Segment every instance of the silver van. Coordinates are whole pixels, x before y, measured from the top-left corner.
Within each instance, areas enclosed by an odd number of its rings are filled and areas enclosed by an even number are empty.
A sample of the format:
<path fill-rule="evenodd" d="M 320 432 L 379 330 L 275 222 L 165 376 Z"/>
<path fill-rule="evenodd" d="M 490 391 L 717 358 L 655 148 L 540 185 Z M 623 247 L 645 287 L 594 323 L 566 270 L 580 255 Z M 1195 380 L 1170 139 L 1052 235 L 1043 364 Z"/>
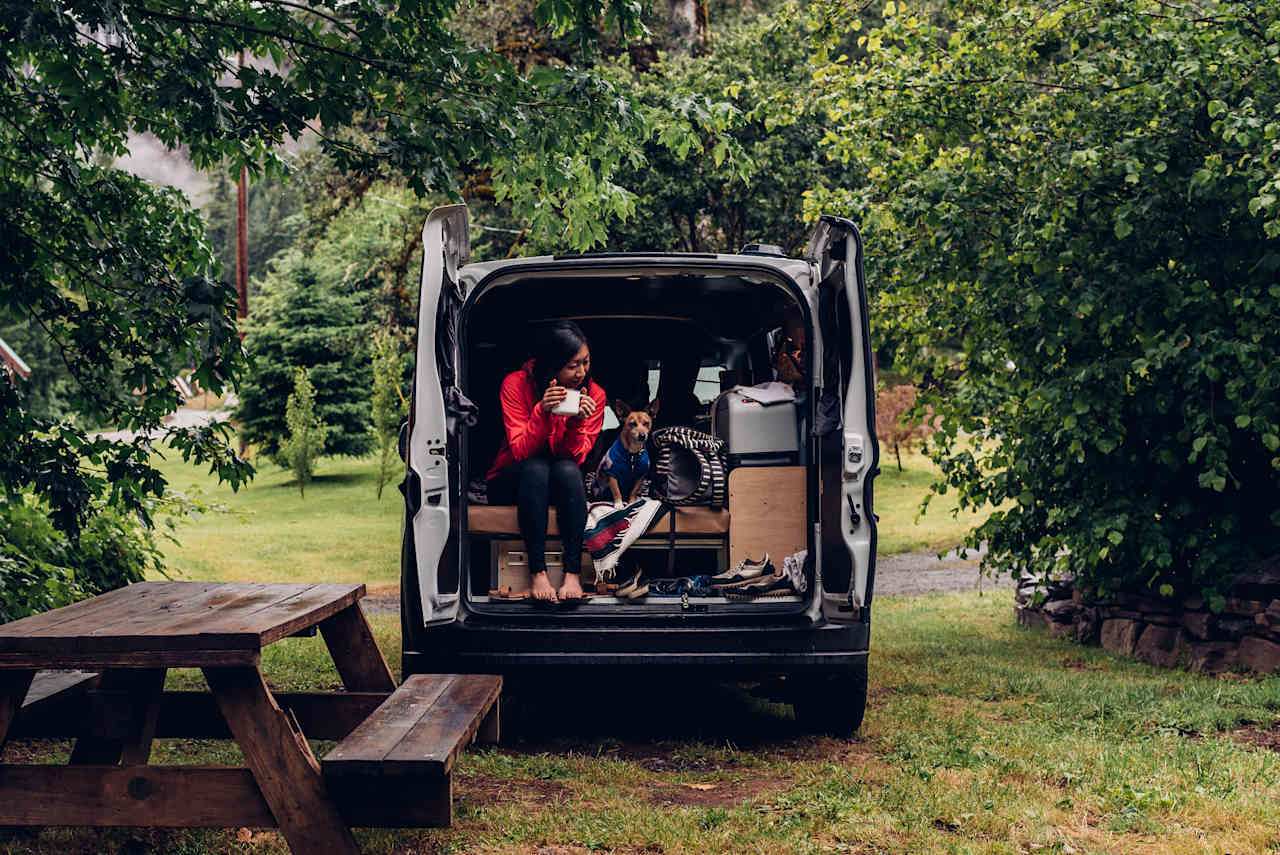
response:
<path fill-rule="evenodd" d="M 738 254 L 595 253 L 558 255 L 469 264 L 469 219 L 465 205 L 435 209 L 424 224 L 422 277 L 410 418 L 400 444 L 407 463 L 402 569 L 403 672 L 486 672 L 517 676 L 538 669 L 679 669 L 760 685 L 769 695 L 793 704 L 798 719 L 815 729 L 847 733 L 858 729 L 865 711 L 870 618 L 877 538 L 872 485 L 878 469 L 872 364 L 860 235 L 850 220 L 823 216 L 799 260 L 768 246 L 750 245 Z M 713 575 L 768 550 L 776 564 L 789 556 L 801 575 L 793 590 L 753 601 L 717 596 L 653 596 L 629 601 L 604 591 L 572 609 L 541 609 L 500 595 L 527 572 L 514 507 L 486 504 L 482 479 L 503 439 L 497 395 L 502 378 L 523 363 L 533 329 L 565 319 L 578 323 L 591 341 L 593 377 L 612 398 L 625 392 L 663 402 L 656 420 L 728 436 L 728 507 L 678 507 L 628 548 L 626 555 L 652 575 Z M 803 379 L 794 401 L 795 438 L 772 447 L 752 435 L 750 412 L 727 418 L 726 394 L 750 401 L 750 387 L 776 380 L 778 344 L 790 330 Z M 557 545 L 553 521 L 547 547 L 548 567 L 554 569 Z"/>

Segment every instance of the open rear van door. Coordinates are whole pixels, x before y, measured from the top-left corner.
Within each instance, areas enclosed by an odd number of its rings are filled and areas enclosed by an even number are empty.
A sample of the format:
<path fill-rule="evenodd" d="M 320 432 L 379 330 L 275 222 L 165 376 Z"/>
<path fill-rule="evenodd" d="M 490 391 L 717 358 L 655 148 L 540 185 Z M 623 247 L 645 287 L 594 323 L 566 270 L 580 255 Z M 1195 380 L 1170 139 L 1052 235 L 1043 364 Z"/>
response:
<path fill-rule="evenodd" d="M 855 225 L 848 219 L 823 215 L 809 242 L 804 256 L 814 265 L 819 294 L 818 330 L 821 338 L 821 364 L 817 368 L 820 391 L 814 428 L 820 456 L 820 519 L 819 570 L 822 582 L 824 617 L 838 621 L 868 621 L 874 574 L 876 535 L 872 482 L 878 471 L 879 449 L 875 433 L 874 384 L 861 239 Z"/>
<path fill-rule="evenodd" d="M 458 268 L 470 259 L 469 216 L 465 204 L 433 209 L 425 222 L 422 235 L 423 264 L 419 304 L 413 390 L 410 409 L 405 492 L 407 524 L 404 575 L 415 577 L 419 596 L 412 602 L 405 602 L 406 618 L 420 606 L 420 627 L 455 620 L 459 606 L 459 566 L 458 529 L 453 518 L 459 510 L 453 497 L 457 492 L 458 455 L 456 438 L 449 435 L 449 413 L 445 401 L 460 398 L 456 388 L 456 311 L 463 298 L 458 284 Z"/>

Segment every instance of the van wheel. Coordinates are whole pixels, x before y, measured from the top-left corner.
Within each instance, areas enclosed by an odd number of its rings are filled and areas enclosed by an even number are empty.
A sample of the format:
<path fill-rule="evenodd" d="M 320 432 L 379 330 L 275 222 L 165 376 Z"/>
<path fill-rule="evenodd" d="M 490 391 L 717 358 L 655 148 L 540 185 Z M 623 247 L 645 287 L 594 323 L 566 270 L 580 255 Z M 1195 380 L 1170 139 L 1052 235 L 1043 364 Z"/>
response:
<path fill-rule="evenodd" d="M 807 731 L 845 737 L 852 736 L 862 724 L 866 707 L 868 682 L 866 660 L 860 664 L 834 673 L 807 679 L 792 703 L 797 721 Z"/>

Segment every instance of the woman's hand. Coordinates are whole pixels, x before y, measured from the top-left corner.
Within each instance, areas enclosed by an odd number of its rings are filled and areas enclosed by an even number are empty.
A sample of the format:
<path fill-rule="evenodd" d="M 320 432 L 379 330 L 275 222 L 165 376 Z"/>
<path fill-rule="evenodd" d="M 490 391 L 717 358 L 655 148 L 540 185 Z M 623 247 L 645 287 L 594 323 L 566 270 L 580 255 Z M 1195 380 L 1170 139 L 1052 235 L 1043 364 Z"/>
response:
<path fill-rule="evenodd" d="M 584 420 L 590 417 L 597 409 L 597 404 L 593 398 L 584 390 L 580 397 L 580 402 L 577 417 Z"/>
<path fill-rule="evenodd" d="M 566 397 L 567 391 L 553 379 L 542 397 L 541 404 L 545 412 L 549 413 Z"/>

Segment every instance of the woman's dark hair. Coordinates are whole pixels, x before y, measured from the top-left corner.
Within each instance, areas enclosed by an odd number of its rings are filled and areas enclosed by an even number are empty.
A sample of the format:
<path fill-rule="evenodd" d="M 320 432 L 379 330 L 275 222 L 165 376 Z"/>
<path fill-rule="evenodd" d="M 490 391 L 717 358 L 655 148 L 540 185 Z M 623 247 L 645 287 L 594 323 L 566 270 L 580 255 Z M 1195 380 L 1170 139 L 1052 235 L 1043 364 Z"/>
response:
<path fill-rule="evenodd" d="M 562 321 L 536 330 L 534 341 L 534 357 L 533 376 L 536 388 L 540 390 L 545 388 L 550 382 L 577 354 L 581 347 L 588 344 L 585 334 L 578 325 L 570 321 Z M 583 382 L 583 388 L 589 383 L 590 379 L 589 373 Z"/>

